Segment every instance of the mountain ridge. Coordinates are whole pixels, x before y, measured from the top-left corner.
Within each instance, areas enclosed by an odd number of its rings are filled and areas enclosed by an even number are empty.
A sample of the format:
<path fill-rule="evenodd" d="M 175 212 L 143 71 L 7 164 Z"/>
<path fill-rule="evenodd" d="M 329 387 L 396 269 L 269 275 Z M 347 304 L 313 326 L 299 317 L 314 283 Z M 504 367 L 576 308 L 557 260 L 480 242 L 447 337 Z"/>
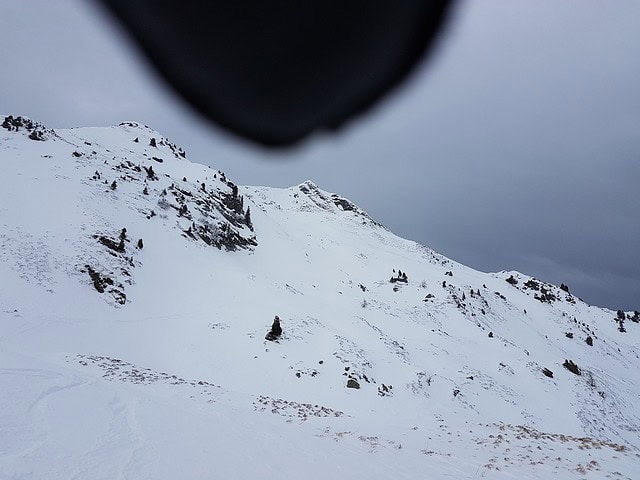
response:
<path fill-rule="evenodd" d="M 1 470 L 15 475 L 52 470 L 52 478 L 65 478 L 64 472 L 97 476 L 165 478 L 208 471 L 283 479 L 304 474 L 319 478 L 340 470 L 356 477 L 414 477 L 428 470 L 433 478 L 516 475 L 539 479 L 554 473 L 579 476 L 590 471 L 625 478 L 637 476 L 640 422 L 637 406 L 640 315 L 587 306 L 564 285 L 554 286 L 518 272 L 481 273 L 416 243 L 397 237 L 347 198 L 324 191 L 309 180 L 287 189 L 235 185 L 223 172 L 188 161 L 185 151 L 151 129 L 132 121 L 108 128 L 49 129 L 24 117 L 4 117 L 0 140 L 4 169 L 0 213 L 2 257 L 0 303 L 4 328 L 0 337 L 3 390 L 15 393 L 1 401 L 5 432 L 21 432 L 16 441 L 0 434 Z M 277 343 L 262 339 L 276 313 L 282 318 L 284 335 Z M 295 452 L 285 461 L 278 458 L 281 451 Z M 323 452 L 337 463 L 319 462 Z M 109 431 L 122 445 L 108 441 Z"/>

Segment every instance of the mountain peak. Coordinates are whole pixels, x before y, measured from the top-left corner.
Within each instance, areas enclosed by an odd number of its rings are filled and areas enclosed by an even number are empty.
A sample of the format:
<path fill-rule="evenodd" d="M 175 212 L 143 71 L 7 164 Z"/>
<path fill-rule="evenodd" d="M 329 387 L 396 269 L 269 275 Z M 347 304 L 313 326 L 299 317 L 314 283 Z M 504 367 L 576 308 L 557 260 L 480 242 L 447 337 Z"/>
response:
<path fill-rule="evenodd" d="M 383 226 L 371 218 L 365 211 L 349 200 L 337 194 L 327 192 L 321 189 L 313 181 L 307 180 L 301 184 L 296 188 L 301 192 L 314 204 L 321 209 L 335 213 L 342 212 L 349 212 L 353 215 L 361 220 L 362 222 L 381 227 Z"/>

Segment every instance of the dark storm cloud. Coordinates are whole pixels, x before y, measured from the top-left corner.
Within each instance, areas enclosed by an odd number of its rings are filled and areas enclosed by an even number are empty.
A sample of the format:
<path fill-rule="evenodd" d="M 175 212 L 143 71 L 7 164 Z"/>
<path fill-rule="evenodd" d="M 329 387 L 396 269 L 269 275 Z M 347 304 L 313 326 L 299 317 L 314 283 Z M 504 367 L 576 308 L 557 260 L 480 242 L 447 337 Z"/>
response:
<path fill-rule="evenodd" d="M 640 42 L 637 25 L 640 9 L 638 2 L 531 1 L 527 2 L 482 1 L 462 3 L 434 61 L 416 71 L 408 85 L 337 136 L 320 136 L 289 153 L 267 153 L 230 138 L 195 118 L 150 74 L 113 25 L 84 1 L 0 2 L 0 26 L 8 43 L 0 54 L 0 111 L 26 114 L 55 127 L 114 124 L 127 119 L 149 124 L 186 148 L 191 160 L 216 166 L 240 183 L 289 186 L 310 178 L 324 188 L 351 198 L 398 234 L 430 246 L 456 260 L 482 270 L 515 269 L 558 284 L 565 283 L 584 300 L 613 308 L 640 309 L 640 198 L 637 191 L 640 175 Z"/>

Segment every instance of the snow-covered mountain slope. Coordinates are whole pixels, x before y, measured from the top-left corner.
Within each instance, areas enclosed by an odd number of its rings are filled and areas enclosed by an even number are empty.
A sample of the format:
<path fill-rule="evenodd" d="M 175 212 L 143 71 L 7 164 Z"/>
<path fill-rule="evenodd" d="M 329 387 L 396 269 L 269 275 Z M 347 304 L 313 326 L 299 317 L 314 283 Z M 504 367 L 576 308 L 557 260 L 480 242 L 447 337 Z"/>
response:
<path fill-rule="evenodd" d="M 640 314 L 591 307 L 572 295 L 568 286 L 555 287 L 517 272 L 480 273 L 390 232 L 349 201 L 307 182 L 288 189 L 235 186 L 223 173 L 187 160 L 184 151 L 150 128 L 129 121 L 116 127 L 51 130 L 23 118 L 3 117 L 0 140 L 0 479 L 27 478 L 334 478 L 577 478 L 640 478 Z M 275 314 L 280 316 L 284 333 L 276 343 L 264 340 Z"/>

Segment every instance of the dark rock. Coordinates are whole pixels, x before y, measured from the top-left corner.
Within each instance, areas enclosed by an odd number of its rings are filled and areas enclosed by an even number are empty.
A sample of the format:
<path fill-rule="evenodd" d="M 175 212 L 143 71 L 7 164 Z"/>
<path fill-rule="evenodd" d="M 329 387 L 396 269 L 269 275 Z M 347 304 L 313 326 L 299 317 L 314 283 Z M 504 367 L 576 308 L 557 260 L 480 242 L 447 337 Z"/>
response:
<path fill-rule="evenodd" d="M 568 370 L 576 375 L 582 375 L 581 371 L 577 365 L 571 360 L 566 360 L 563 364 L 564 367 Z"/>
<path fill-rule="evenodd" d="M 93 283 L 95 289 L 100 293 L 104 293 L 107 286 L 115 284 L 114 282 L 109 276 L 104 276 L 98 272 L 94 270 L 91 266 L 87 265 L 85 267 Z"/>
<path fill-rule="evenodd" d="M 5 117 L 1 125 L 1 127 L 6 129 L 11 132 L 17 132 L 22 128 L 28 132 L 29 132 L 28 138 L 35 141 L 44 141 L 48 138 L 44 135 L 54 135 L 53 131 L 47 129 L 42 125 L 29 119 L 20 116 L 16 117 L 10 116 Z"/>
<path fill-rule="evenodd" d="M 349 378 L 346 385 L 348 387 L 346 388 L 360 389 L 360 385 L 355 379 L 351 378 Z"/>
<path fill-rule="evenodd" d="M 105 246 L 111 250 L 118 253 L 123 253 L 125 250 L 124 241 L 117 242 L 109 237 L 103 236 L 97 236 L 98 241 Z"/>

